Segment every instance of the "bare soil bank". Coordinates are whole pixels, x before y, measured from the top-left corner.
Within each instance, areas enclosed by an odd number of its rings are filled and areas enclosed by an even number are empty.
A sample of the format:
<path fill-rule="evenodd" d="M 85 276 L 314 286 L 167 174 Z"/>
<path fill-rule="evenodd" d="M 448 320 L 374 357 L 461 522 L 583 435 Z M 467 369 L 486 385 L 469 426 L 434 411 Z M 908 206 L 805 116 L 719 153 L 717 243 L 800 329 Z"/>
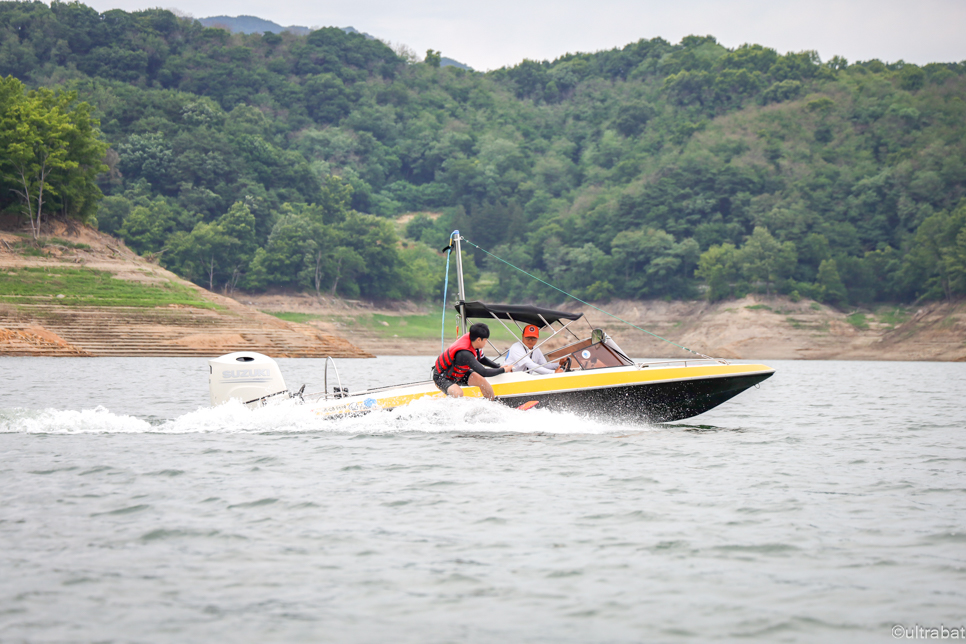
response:
<path fill-rule="evenodd" d="M 339 336 L 322 332 L 316 327 L 284 321 L 250 308 L 231 298 L 209 292 L 138 256 L 116 239 L 85 226 L 52 222 L 44 232 L 65 242 L 50 241 L 32 255 L 24 253 L 23 237 L 0 229 L 0 278 L 17 279 L 16 270 L 26 268 L 43 269 L 52 273 L 65 268 L 85 268 L 111 273 L 113 279 L 150 284 L 172 282 L 191 289 L 202 301 L 218 305 L 208 308 L 174 304 L 163 306 L 72 306 L 59 302 L 56 295 L 14 297 L 0 303 L 0 355 L 93 356 L 212 356 L 240 350 L 252 350 L 278 357 L 368 357 L 372 355 Z"/>
<path fill-rule="evenodd" d="M 431 355 L 439 352 L 439 332 L 426 333 L 425 337 L 395 337 L 406 316 L 439 314 L 438 307 L 423 307 L 406 302 L 380 304 L 303 294 L 235 294 L 234 299 L 206 291 L 135 254 L 116 239 L 85 226 L 70 226 L 55 221 L 47 234 L 69 241 L 69 247 L 52 242 L 43 248 L 43 256 L 26 256 L 16 248 L 23 238 L 0 229 L 0 271 L 25 267 L 85 267 L 110 272 L 118 279 L 145 283 L 174 282 L 188 286 L 206 300 L 225 308 L 214 310 L 173 305 L 153 308 L 117 307 L 72 307 L 56 303 L 55 296 L 0 304 L 0 355 L 56 355 L 67 356 L 128 355 L 215 355 L 241 349 L 254 350 L 278 357 L 363 357 L 371 355 Z M 916 307 L 880 307 L 875 310 L 842 311 L 807 300 L 793 302 L 783 297 L 750 296 L 738 301 L 720 302 L 611 301 L 601 307 L 624 320 L 701 353 L 731 359 L 813 359 L 966 361 L 966 301 L 931 303 Z M 585 313 L 593 325 L 603 327 L 632 355 L 643 357 L 687 357 L 691 355 L 586 306 L 561 307 Z M 261 312 L 303 314 L 305 323 L 285 321 Z M 359 323 L 375 313 L 388 317 L 378 325 Z"/>
<path fill-rule="evenodd" d="M 600 307 L 622 319 L 693 350 L 716 357 L 735 359 L 818 359 L 966 361 L 966 301 L 931 303 L 916 307 L 881 306 L 875 310 L 840 310 L 808 300 L 793 302 L 785 297 L 749 296 L 737 301 L 718 302 L 612 301 Z M 365 350 L 378 355 L 431 355 L 439 352 L 440 342 L 437 333 L 423 339 L 393 338 L 393 322 L 383 329 L 356 323 L 362 317 L 377 314 L 398 318 L 419 313 L 438 314 L 439 309 L 421 308 L 410 303 L 379 304 L 302 294 L 272 294 L 268 295 L 238 295 L 242 302 L 263 311 L 320 316 L 306 322 L 328 333 L 338 333 Z M 586 306 L 563 307 L 567 310 L 584 312 L 593 325 L 605 328 L 631 355 L 651 357 L 686 357 L 693 355 Z"/>

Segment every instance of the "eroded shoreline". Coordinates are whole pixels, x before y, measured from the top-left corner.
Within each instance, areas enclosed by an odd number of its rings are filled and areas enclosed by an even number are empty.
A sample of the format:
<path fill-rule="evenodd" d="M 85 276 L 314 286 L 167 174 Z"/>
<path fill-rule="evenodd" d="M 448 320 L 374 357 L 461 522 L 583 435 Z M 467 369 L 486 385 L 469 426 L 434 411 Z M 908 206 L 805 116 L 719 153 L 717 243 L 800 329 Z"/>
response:
<path fill-rule="evenodd" d="M 12 249 L 21 238 L 0 230 L 0 275 L 15 280 L 17 270 L 30 267 L 56 272 L 58 268 L 82 268 L 110 272 L 116 279 L 141 283 L 170 282 L 180 284 L 214 306 L 209 308 L 175 305 L 141 308 L 72 306 L 57 300 L 57 294 L 0 301 L 0 355 L 116 356 L 215 355 L 245 349 L 280 357 L 365 357 L 375 355 L 436 355 L 440 349 L 439 323 L 417 335 L 403 328 L 412 317 L 440 316 L 439 306 L 407 302 L 377 303 L 299 293 L 235 294 L 231 297 L 207 291 L 136 255 L 114 238 L 82 225 L 69 230 L 55 222 L 51 234 L 70 240 L 74 247 L 50 244 L 42 256 L 25 255 Z M 587 306 L 561 304 L 557 308 L 583 312 L 594 327 L 604 328 L 630 355 L 672 359 L 694 357 L 674 344 L 720 359 L 884 360 L 889 361 L 966 361 L 966 300 L 842 311 L 810 300 L 791 301 L 788 297 L 752 295 L 736 300 L 713 303 L 705 301 L 610 301 L 599 306 L 621 319 L 671 341 L 666 343 Z M 297 315 L 298 321 L 278 319 L 287 315 Z"/>

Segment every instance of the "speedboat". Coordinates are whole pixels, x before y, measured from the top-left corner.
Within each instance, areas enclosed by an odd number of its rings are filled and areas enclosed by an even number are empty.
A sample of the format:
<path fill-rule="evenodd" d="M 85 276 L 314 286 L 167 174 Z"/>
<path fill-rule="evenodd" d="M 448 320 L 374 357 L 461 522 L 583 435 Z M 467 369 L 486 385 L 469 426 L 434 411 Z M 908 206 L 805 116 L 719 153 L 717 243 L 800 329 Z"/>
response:
<path fill-rule="evenodd" d="M 710 410 L 773 375 L 775 370 L 763 364 L 736 364 L 695 353 L 697 359 L 633 361 L 603 329 L 593 327 L 583 314 L 525 305 L 493 304 L 465 300 L 459 231 L 455 230 L 445 251 L 455 252 L 458 284 L 457 314 L 459 335 L 466 334 L 470 320 L 497 321 L 518 337 L 524 326 L 532 324 L 551 332 L 538 346 L 557 346 L 544 352 L 547 360 L 565 365 L 563 372 L 541 375 L 515 371 L 488 378 L 498 403 L 525 409 L 533 407 L 621 419 L 666 422 L 689 418 Z M 398 408 L 419 399 L 445 397 L 431 380 L 351 392 L 343 386 L 333 359 L 326 359 L 323 390 L 317 393 L 288 392 L 274 359 L 252 352 L 237 352 L 209 360 L 211 404 L 215 406 L 235 397 L 251 407 L 288 399 L 306 405 L 322 418 Z M 483 397 L 479 387 L 463 387 L 465 397 Z M 333 367 L 334 386 L 329 389 L 329 365 Z M 508 353 L 490 343 L 502 358 Z"/>

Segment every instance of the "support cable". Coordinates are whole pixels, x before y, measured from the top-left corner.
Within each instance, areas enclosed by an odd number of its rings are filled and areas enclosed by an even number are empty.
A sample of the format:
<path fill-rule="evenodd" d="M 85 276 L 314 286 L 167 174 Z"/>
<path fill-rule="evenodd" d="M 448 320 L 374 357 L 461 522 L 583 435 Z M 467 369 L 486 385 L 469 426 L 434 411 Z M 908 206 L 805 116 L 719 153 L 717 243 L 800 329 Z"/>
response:
<path fill-rule="evenodd" d="M 686 351 L 710 360 L 724 363 L 724 361 L 717 359 L 711 357 L 683 346 L 640 327 L 613 314 L 589 303 L 553 285 L 499 257 L 475 244 L 464 237 L 462 240 L 486 254 L 537 281 L 579 302 L 584 305 L 596 310 L 636 329 Z"/>

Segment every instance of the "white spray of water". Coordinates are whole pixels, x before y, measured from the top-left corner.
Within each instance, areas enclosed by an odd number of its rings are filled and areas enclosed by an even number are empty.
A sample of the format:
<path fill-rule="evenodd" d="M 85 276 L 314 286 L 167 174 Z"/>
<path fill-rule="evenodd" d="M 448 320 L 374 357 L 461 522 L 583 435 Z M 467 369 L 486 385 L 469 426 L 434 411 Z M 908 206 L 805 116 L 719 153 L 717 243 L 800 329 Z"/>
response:
<path fill-rule="evenodd" d="M 322 418 L 306 406 L 287 404 L 272 405 L 252 410 L 234 400 L 214 408 L 202 408 L 156 425 L 134 416 L 115 414 L 102 407 L 91 410 L 0 410 L 0 433 L 80 434 L 85 433 L 162 433 L 166 434 L 217 433 L 221 434 L 240 433 L 316 432 L 373 435 L 413 432 L 434 433 L 457 432 L 488 433 L 510 433 L 599 434 L 642 428 L 640 424 L 620 424 L 610 420 L 536 408 L 524 411 L 479 399 L 430 399 L 426 398 L 393 410 L 378 410 L 363 415 L 334 418 Z"/>
<path fill-rule="evenodd" d="M 147 421 L 131 416 L 114 414 L 103 407 L 99 406 L 94 409 L 77 411 L 48 409 L 39 411 L 33 410 L 17 409 L 0 411 L 0 433 L 74 434 L 87 433 L 140 433 L 151 431 L 152 427 Z"/>

